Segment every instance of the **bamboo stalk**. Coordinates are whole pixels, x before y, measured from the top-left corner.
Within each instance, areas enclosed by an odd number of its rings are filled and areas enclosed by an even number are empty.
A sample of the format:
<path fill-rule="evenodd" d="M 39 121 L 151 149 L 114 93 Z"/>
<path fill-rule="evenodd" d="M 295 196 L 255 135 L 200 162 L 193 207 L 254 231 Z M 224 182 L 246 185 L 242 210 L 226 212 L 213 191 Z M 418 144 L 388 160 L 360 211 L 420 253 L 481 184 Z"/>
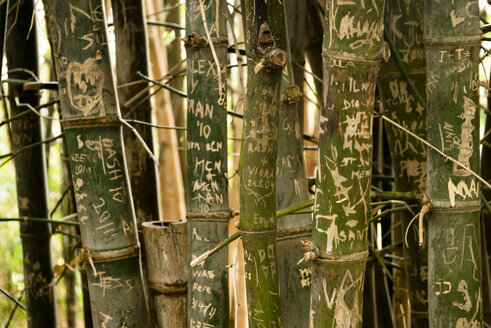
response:
<path fill-rule="evenodd" d="M 245 2 L 246 32 L 246 51 L 248 59 L 247 90 L 245 105 L 243 137 L 241 152 L 240 187 L 240 201 L 241 213 L 239 227 L 241 231 L 244 250 L 249 327 L 274 326 L 282 326 L 282 312 L 279 292 L 278 265 L 276 246 L 276 190 L 275 180 L 278 134 L 278 118 L 280 103 L 280 91 L 282 72 L 287 60 L 285 24 L 283 2 L 279 0 L 249 0 Z"/>
<path fill-rule="evenodd" d="M 302 125 L 303 121 L 303 101 L 302 92 L 304 77 L 302 68 L 293 65 L 293 61 L 305 64 L 304 53 L 306 44 L 305 31 L 305 23 L 306 5 L 305 0 L 284 0 L 285 16 L 289 47 L 289 58 L 286 73 L 286 78 L 282 79 L 279 119 L 278 146 L 276 180 L 276 208 L 280 210 L 309 199 L 309 194 L 303 155 Z M 278 267 L 280 280 L 281 300 L 283 315 L 283 324 L 284 328 L 303 327 L 308 320 L 309 314 L 310 282 L 310 269 L 307 262 L 297 263 L 303 256 L 300 240 L 308 237 L 310 233 L 306 228 L 310 228 L 312 223 L 312 216 L 308 213 L 300 215 L 289 215 L 278 221 L 277 228 L 277 239 Z"/>
<path fill-rule="evenodd" d="M 316 181 L 312 245 L 306 245 L 306 258 L 312 260 L 311 309 L 310 327 L 325 327 L 336 326 L 361 327 L 364 273 L 368 254 L 367 223 L 370 213 L 369 207 L 372 158 L 372 115 L 375 98 L 375 84 L 383 53 L 383 24 L 384 0 L 372 1 L 363 5 L 351 2 L 347 3 L 330 0 L 326 4 L 323 51 L 324 60 L 323 67 L 324 73 L 323 98 L 320 120 L 318 167 Z"/>
<path fill-rule="evenodd" d="M 422 12 L 421 3 L 416 1 L 406 6 L 400 6 L 399 1 L 388 1 L 386 5 L 385 18 L 385 38 L 391 46 L 391 59 L 387 64 L 382 66 L 378 84 L 383 106 L 384 114 L 406 127 L 411 127 L 411 131 L 422 138 L 426 138 L 426 112 L 424 100 L 426 96 L 425 84 L 426 76 L 426 64 L 423 40 Z M 411 321 L 412 327 L 428 327 L 427 281 L 425 274 L 428 265 L 427 260 L 428 255 L 426 234 L 424 246 L 418 247 L 418 225 L 408 226 L 413 216 L 406 211 L 398 215 L 397 221 L 402 220 L 402 241 L 405 231 L 408 238 L 408 243 L 404 243 L 403 251 L 405 259 L 404 264 L 411 310 Z M 386 126 L 391 153 L 395 178 L 395 190 L 405 192 L 416 192 L 422 194 L 426 191 L 426 147 L 421 143 L 416 141 L 409 135 L 386 122 Z M 394 309 L 397 313 L 398 327 L 403 327 L 399 303 L 404 305 L 404 301 L 396 299 Z M 398 288 L 399 294 L 404 297 L 404 288 Z M 406 282 L 400 282 L 399 274 L 395 274 L 396 281 L 402 284 Z M 411 36 L 409 42 L 407 36 Z M 410 310 L 405 308 L 406 313 Z"/>
<path fill-rule="evenodd" d="M 187 117 L 187 184 L 186 188 L 187 206 L 189 259 L 193 259 L 228 236 L 228 227 L 231 216 L 228 199 L 227 160 L 227 123 L 226 78 L 227 43 L 226 22 L 226 2 L 221 0 L 205 3 L 201 1 L 186 1 L 186 36 L 184 40 L 187 54 L 187 92 L 188 96 Z M 188 320 L 190 327 L 210 326 L 223 328 L 229 324 L 227 250 L 222 250 L 212 258 L 199 266 L 190 268 L 188 280 Z"/>
<path fill-rule="evenodd" d="M 17 106 L 16 97 L 23 103 L 28 103 L 34 106 L 39 105 L 39 95 L 34 92 L 23 93 L 22 85 L 12 85 L 9 89 L 9 99 L 12 116 L 18 115 L 24 111 L 31 112 L 21 118 L 11 122 L 12 140 L 12 147 L 15 157 L 16 178 L 17 186 L 17 202 L 20 216 L 39 217 L 49 218 L 46 172 L 45 151 L 43 146 L 31 148 L 21 152 L 17 152 L 25 146 L 42 141 L 41 122 L 40 118 L 25 107 Z M 20 223 L 20 236 L 22 241 L 24 276 L 27 323 L 28 328 L 41 327 L 56 327 L 57 323 L 55 303 L 56 304 L 54 289 L 50 283 L 53 277 L 53 272 L 50 249 L 51 230 L 48 223 L 30 221 Z M 9 71 L 9 78 L 34 79 L 30 73 L 35 75 L 39 74 L 38 67 L 36 32 L 35 25 L 28 38 L 30 20 L 16 19 L 16 14 L 20 17 L 31 17 L 34 7 L 34 1 L 11 1 L 11 6 L 18 6 L 16 11 L 9 16 L 10 31 L 6 40 L 6 54 Z"/>
<path fill-rule="evenodd" d="M 144 84 L 131 84 L 131 82 L 140 80 L 139 74 L 148 75 L 148 66 L 147 39 L 143 4 L 143 0 L 112 0 L 112 4 L 116 49 L 116 68 L 117 84 L 125 86 L 118 89 L 119 104 L 124 104 L 136 97 L 140 100 L 137 107 L 121 106 L 121 115 L 130 119 L 147 122 L 151 122 L 153 109 L 150 99 L 150 89 Z M 131 131 L 126 129 L 123 133 L 127 163 L 138 229 L 140 229 L 143 222 L 161 219 L 157 169 L 153 159 L 148 155 L 147 151 L 153 153 L 154 149 L 152 127 L 140 124 L 135 129 L 141 137 L 141 139 Z M 146 279 L 147 271 L 145 257 L 145 249 L 141 251 L 144 283 L 147 295 L 146 299 L 151 325 L 155 326 L 157 321 L 154 304 Z M 141 140 L 149 147 L 142 147 Z"/>
<path fill-rule="evenodd" d="M 154 303 L 155 301 L 158 326 L 162 328 L 172 327 L 173 328 L 183 328 L 187 326 L 186 303 L 187 295 L 186 297 L 188 268 L 187 263 L 188 250 L 187 223 L 184 221 L 154 221 L 143 223 L 143 232 L 145 247 L 147 251 L 146 259 L 147 263 L 149 285 L 153 292 Z"/>
<path fill-rule="evenodd" d="M 428 194 L 432 202 L 432 208 L 428 221 L 428 290 L 430 327 L 465 326 L 482 326 L 482 302 L 479 213 L 480 215 L 479 180 L 470 170 L 479 173 L 479 115 L 478 74 L 480 39 L 478 2 L 473 1 L 457 0 L 450 3 L 431 0 L 424 3 L 424 35 L 427 64 L 427 87 L 428 143 L 435 145 L 448 156 L 457 159 L 459 163 L 445 161 L 439 153 L 432 149 L 428 149 Z M 451 143 L 448 139 L 449 133 L 456 137 Z"/>
<path fill-rule="evenodd" d="M 72 1 L 47 0 L 45 4 L 51 38 L 51 43 L 60 91 L 62 122 L 66 137 L 79 219 L 83 247 L 79 253 L 82 262 L 86 263 L 94 326 L 101 327 L 110 325 L 130 327 L 148 326 L 141 272 L 137 230 L 123 147 L 120 115 L 108 49 L 104 7 L 100 0 Z"/>

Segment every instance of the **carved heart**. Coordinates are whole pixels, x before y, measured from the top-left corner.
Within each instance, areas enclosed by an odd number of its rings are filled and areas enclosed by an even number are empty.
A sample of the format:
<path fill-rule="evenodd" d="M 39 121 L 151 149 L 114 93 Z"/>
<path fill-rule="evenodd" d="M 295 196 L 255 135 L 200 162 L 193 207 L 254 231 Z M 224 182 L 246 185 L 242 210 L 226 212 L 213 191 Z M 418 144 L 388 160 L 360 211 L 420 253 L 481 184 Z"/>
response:
<path fill-rule="evenodd" d="M 76 62 L 72 62 L 68 65 L 67 74 L 67 90 L 71 105 L 78 110 L 82 112 L 84 116 L 88 116 L 91 111 L 96 107 L 100 106 L 102 112 L 104 109 L 103 104 L 102 93 L 104 82 L 104 74 L 94 58 L 89 58 L 82 64 Z"/>

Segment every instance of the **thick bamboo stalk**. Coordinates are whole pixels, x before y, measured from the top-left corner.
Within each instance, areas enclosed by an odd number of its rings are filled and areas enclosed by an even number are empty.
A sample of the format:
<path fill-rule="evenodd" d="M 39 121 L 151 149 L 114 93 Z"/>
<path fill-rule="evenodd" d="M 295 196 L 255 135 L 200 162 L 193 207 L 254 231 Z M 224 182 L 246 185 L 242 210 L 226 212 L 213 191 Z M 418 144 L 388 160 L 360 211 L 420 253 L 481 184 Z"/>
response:
<path fill-rule="evenodd" d="M 389 43 L 393 43 L 396 51 L 400 54 L 402 60 L 398 65 L 396 53 L 393 53 L 389 62 L 382 66 L 378 83 L 384 114 L 406 127 L 422 138 L 426 138 L 426 113 L 425 104 L 421 103 L 410 87 L 410 83 L 413 83 L 421 95 L 426 98 L 425 82 L 426 78 L 426 64 L 423 40 L 423 21 L 421 3 L 417 1 L 412 2 L 408 5 L 403 5 L 397 0 L 393 0 L 386 3 L 385 19 L 388 30 L 386 36 L 390 38 Z M 395 179 L 395 190 L 405 192 L 413 192 L 424 193 L 426 189 L 426 147 L 411 136 L 390 124 L 386 123 Z M 407 243 L 403 243 L 405 271 L 409 291 L 411 323 L 413 327 L 428 327 L 428 321 L 427 276 L 427 234 L 423 245 L 419 246 L 418 229 L 418 224 L 413 224 L 407 233 Z M 406 212 L 400 212 L 395 220 L 403 220 L 402 241 L 413 215 Z M 408 81 L 400 72 L 399 64 L 405 65 L 412 82 Z M 399 296 L 403 297 L 404 291 L 399 288 Z M 400 312 L 400 307 L 396 304 L 395 311 Z M 399 313 L 397 320 L 401 317 Z"/>
<path fill-rule="evenodd" d="M 383 51 L 383 22 L 384 0 L 361 3 L 330 1 L 326 5 L 326 18 L 324 30 L 323 57 L 324 81 L 320 125 L 318 165 L 316 180 L 314 215 L 312 234 L 313 245 L 307 249 L 306 257 L 312 260 L 311 312 L 310 327 L 327 327 L 334 326 L 361 327 L 362 315 L 363 285 L 366 259 L 368 255 L 367 233 L 368 229 L 367 223 L 370 213 L 369 205 L 372 156 L 372 113 L 375 97 L 375 85 Z"/>
<path fill-rule="evenodd" d="M 285 7 L 291 58 L 286 72 L 288 77 L 282 80 L 279 118 L 278 146 L 276 180 L 276 207 L 280 210 L 299 203 L 309 199 L 309 195 L 303 155 L 303 146 L 301 122 L 300 118 L 303 114 L 303 102 L 301 90 L 303 86 L 303 69 L 292 63 L 305 64 L 304 53 L 306 40 L 305 36 L 305 14 L 306 8 L 304 0 L 289 0 L 284 2 Z M 310 269 L 307 262 L 297 263 L 304 254 L 299 240 L 309 238 L 312 221 L 310 213 L 300 215 L 289 215 L 278 221 L 277 231 L 278 264 L 284 327 L 304 327 L 309 317 L 310 281 Z"/>
<path fill-rule="evenodd" d="M 158 326 L 161 328 L 182 328 L 186 327 L 187 318 L 186 307 L 187 298 L 186 294 L 187 288 L 188 264 L 188 244 L 187 223 L 184 221 L 154 221 L 143 223 L 143 237 L 147 254 L 146 258 L 148 271 L 148 278 L 150 287 L 153 291 L 153 296 L 156 307 Z"/>
<path fill-rule="evenodd" d="M 432 211 L 428 218 L 428 264 L 428 290 L 430 327 L 449 327 L 482 326 L 482 289 L 481 285 L 480 228 L 479 216 L 480 212 L 479 183 L 470 172 L 446 160 L 433 150 L 429 150 L 427 159 L 428 171 L 428 194 L 432 202 Z M 429 0 L 424 3 L 424 35 L 427 63 L 427 89 L 428 141 L 446 154 L 458 160 L 465 167 L 479 174 L 479 100 L 478 89 L 479 81 L 478 72 L 480 43 L 479 12 L 478 2 L 471 0 L 457 0 L 450 2 L 442 2 L 435 0 Z"/>
<path fill-rule="evenodd" d="M 20 226 L 20 235 L 22 242 L 25 292 L 25 297 L 27 308 L 27 324 L 29 328 L 40 327 L 56 327 L 57 323 L 55 306 L 56 302 L 54 291 L 51 281 L 53 276 L 50 248 L 51 229 L 47 223 L 22 222 Z M 18 154 L 15 160 L 17 191 L 17 202 L 20 216 L 49 218 L 47 190 L 45 150 L 43 144 Z M 39 75 L 35 23 L 29 35 L 30 20 L 16 19 L 16 13 L 20 17 L 30 17 L 34 7 L 34 1 L 11 1 L 10 6 L 16 5 L 17 9 L 9 18 L 10 31 L 6 40 L 6 54 L 10 78 L 34 80 L 32 74 Z M 25 146 L 42 140 L 41 123 L 41 118 L 32 112 L 11 122 L 12 142 L 12 150 L 16 151 Z M 33 92 L 23 93 L 21 85 L 11 85 L 9 89 L 11 114 L 13 116 L 30 110 L 26 107 L 17 107 L 15 97 L 21 103 L 28 103 L 35 107 L 39 102 L 39 94 Z"/>
<path fill-rule="evenodd" d="M 186 1 L 186 31 L 185 44 L 187 56 L 187 92 L 188 96 L 187 127 L 187 206 L 189 257 L 193 259 L 228 236 L 228 227 L 231 216 L 228 201 L 227 159 L 226 62 L 227 58 L 226 1 Z M 201 265 L 190 269 L 188 281 L 188 321 L 190 327 L 210 326 L 217 327 L 227 327 L 229 320 L 227 250 L 222 250 L 213 258 Z"/>
<path fill-rule="evenodd" d="M 246 274 L 247 299 L 249 327 L 274 326 L 282 326 L 282 314 L 279 294 L 278 265 L 276 247 L 276 189 L 275 180 L 278 134 L 278 119 L 280 103 L 280 91 L 282 72 L 287 60 L 284 13 L 282 1 L 249 0 L 245 2 L 246 30 L 246 51 L 248 59 L 247 89 L 244 118 L 243 142 L 241 152 L 240 185 L 240 198 L 241 214 L 239 227 L 242 233 Z"/>
<path fill-rule="evenodd" d="M 137 230 L 122 141 L 121 121 L 109 55 L 103 3 L 97 0 L 67 2 L 67 1 L 48 0 L 45 4 L 51 38 L 51 45 L 59 84 L 63 126 L 66 136 L 78 213 L 83 247 L 79 255 L 86 263 L 94 326 L 103 327 L 110 325 L 130 327 L 140 327 L 148 325 L 141 274 Z"/>

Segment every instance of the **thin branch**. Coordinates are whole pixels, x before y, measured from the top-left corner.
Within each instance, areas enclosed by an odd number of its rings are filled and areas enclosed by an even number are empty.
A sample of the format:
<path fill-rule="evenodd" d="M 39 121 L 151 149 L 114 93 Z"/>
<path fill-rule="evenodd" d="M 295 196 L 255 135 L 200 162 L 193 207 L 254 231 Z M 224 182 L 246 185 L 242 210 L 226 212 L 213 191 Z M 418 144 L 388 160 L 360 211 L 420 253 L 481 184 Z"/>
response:
<path fill-rule="evenodd" d="M 138 120 L 130 119 L 126 119 L 125 121 L 129 123 L 144 125 L 159 129 L 164 129 L 183 130 L 187 130 L 187 128 L 185 127 L 176 127 L 159 125 L 153 124 L 151 123 Z"/>
<path fill-rule="evenodd" d="M 159 14 L 163 13 L 176 9 L 185 4 L 186 3 L 182 2 L 175 5 L 171 6 L 168 7 L 153 13 L 147 14 L 146 16 L 147 18 L 153 16 L 159 15 Z"/>
<path fill-rule="evenodd" d="M 480 181 L 487 187 L 491 188 L 491 184 L 490 184 L 475 172 L 461 163 L 457 160 L 445 154 L 445 153 L 422 138 L 413 133 L 399 124 L 382 114 L 378 114 L 382 118 L 415 138 L 427 146 L 435 151 L 447 160 L 449 160 L 465 170 L 475 177 Z"/>
<path fill-rule="evenodd" d="M 32 222 L 47 223 L 55 225 L 55 224 L 59 224 L 73 226 L 79 226 L 79 222 L 73 222 L 62 220 L 56 220 L 43 218 L 25 217 L 21 217 L 17 218 L 0 218 L 0 222 L 22 222 L 27 223 Z"/>
<path fill-rule="evenodd" d="M 393 55 L 399 69 L 404 78 L 409 85 L 415 96 L 417 100 L 421 103 L 423 107 L 426 107 L 426 103 L 422 96 L 416 88 L 414 82 L 410 77 L 406 67 L 391 37 L 388 29 L 384 27 L 384 33 L 385 39 L 389 45 L 392 55 Z"/>
<path fill-rule="evenodd" d="M 205 11 L 203 3 L 203 0 L 199 0 L 199 5 L 203 24 L 208 41 L 209 46 L 217 68 L 218 82 L 220 98 L 223 95 L 224 91 L 223 92 L 224 85 L 222 82 L 222 71 L 221 67 L 212 38 L 210 32 L 206 18 Z M 215 26 L 217 37 L 219 37 L 219 26 Z M 217 2 L 217 6 L 218 4 L 220 2 Z"/>
<path fill-rule="evenodd" d="M 129 128 L 138 140 L 141 143 L 145 150 L 152 159 L 157 166 L 159 165 L 159 161 L 158 160 L 150 149 L 137 130 L 131 125 L 127 122 L 121 118 L 120 119 L 120 120 L 123 124 Z"/>
<path fill-rule="evenodd" d="M 73 183 L 70 183 L 65 189 L 62 194 L 60 198 L 57 202 L 54 207 L 51 211 L 50 213 L 50 217 L 52 217 L 70 190 L 71 187 L 72 189 Z"/>
<path fill-rule="evenodd" d="M 8 159 L 1 164 L 0 163 L 0 168 L 2 167 L 8 162 L 13 159 L 17 156 L 24 151 L 43 144 L 52 142 L 61 137 L 62 137 L 63 133 L 62 134 L 49 138 L 43 140 L 23 147 L 18 150 L 15 151 L 15 152 L 3 155 L 0 155 L 0 158 L 9 157 Z"/>
<path fill-rule="evenodd" d="M 26 311 L 26 309 L 25 305 L 20 302 L 5 290 L 1 288 L 0 287 L 0 292 L 1 292 L 11 300 L 15 303 L 16 303 L 16 305 L 20 307 L 25 311 Z"/>
<path fill-rule="evenodd" d="M 184 98 L 187 98 L 187 94 L 181 91 L 162 83 L 156 80 L 154 80 L 145 75 L 138 71 L 137 74 L 137 75 L 141 77 L 145 80 L 161 87 L 167 90 L 175 93 L 180 96 Z"/>
<path fill-rule="evenodd" d="M 146 21 L 147 25 L 158 26 L 182 30 L 185 30 L 185 27 L 175 23 L 166 22 L 154 21 L 148 21 L 148 20 Z"/>

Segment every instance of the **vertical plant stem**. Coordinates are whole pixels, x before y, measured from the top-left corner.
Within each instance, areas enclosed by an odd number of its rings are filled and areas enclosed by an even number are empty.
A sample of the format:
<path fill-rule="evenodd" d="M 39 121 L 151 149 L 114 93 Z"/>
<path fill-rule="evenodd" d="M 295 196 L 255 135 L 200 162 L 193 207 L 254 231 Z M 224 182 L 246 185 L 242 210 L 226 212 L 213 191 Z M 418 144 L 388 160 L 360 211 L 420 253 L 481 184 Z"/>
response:
<path fill-rule="evenodd" d="M 277 158 L 276 185 L 276 208 L 280 210 L 299 203 L 309 199 L 309 195 L 303 155 L 302 129 L 300 123 L 303 112 L 303 99 L 301 91 L 303 87 L 303 70 L 292 63 L 294 61 L 301 64 L 305 63 L 304 52 L 306 43 L 305 32 L 305 21 L 306 5 L 305 0 L 284 0 L 286 25 L 289 41 L 289 63 L 281 87 L 281 97 L 279 113 L 278 150 Z M 281 299 L 283 314 L 283 324 L 284 328 L 304 327 L 309 317 L 310 280 L 310 270 L 308 262 L 296 263 L 302 258 L 303 252 L 300 241 L 302 239 L 308 238 L 312 221 L 310 213 L 300 215 L 289 215 L 278 221 L 277 230 L 278 267 L 280 280 Z"/>
<path fill-rule="evenodd" d="M 122 135 L 119 107 L 109 55 L 104 8 L 100 0 L 69 1 L 47 0 L 45 5 L 51 44 L 59 85 L 63 125 L 66 137 L 79 219 L 83 247 L 79 255 L 86 264 L 94 326 L 99 327 L 109 326 L 140 327 L 147 326 L 147 314 L 144 297 L 136 222 L 126 165 Z"/>
<path fill-rule="evenodd" d="M 482 326 L 482 302 L 480 240 L 480 212 L 479 181 L 468 171 L 454 163 L 447 161 L 432 148 L 428 153 L 428 194 L 432 201 L 432 209 L 428 219 L 428 282 L 429 316 L 430 327 L 443 327 Z M 479 12 L 478 2 L 471 0 L 459 0 L 448 2 L 429 0 L 424 3 L 424 34 L 427 64 L 427 95 L 428 141 L 449 156 L 458 160 L 461 164 L 475 172 L 479 172 L 479 98 L 478 91 L 479 79 L 478 72 L 480 43 Z"/>
<path fill-rule="evenodd" d="M 226 63 L 227 57 L 226 2 L 221 0 L 207 1 L 186 1 L 186 33 L 185 44 L 187 55 L 187 88 L 188 100 L 187 123 L 187 192 L 188 247 L 190 260 L 196 257 L 228 236 L 228 227 L 231 216 L 228 199 L 227 160 L 227 134 Z M 190 269 L 188 281 L 188 320 L 190 327 L 224 327 L 228 325 L 229 317 L 227 253 L 225 248 L 201 265 Z"/>
<path fill-rule="evenodd" d="M 310 327 L 329 327 L 334 326 L 361 327 L 362 315 L 363 285 L 368 249 L 367 239 L 371 177 L 372 155 L 372 115 L 375 97 L 375 85 L 383 51 L 383 22 L 384 0 L 359 3 L 339 3 L 333 0 L 328 0 L 326 6 L 326 17 L 324 31 L 323 56 L 324 81 L 319 133 L 319 152 L 315 194 L 314 219 L 312 232 L 313 248 L 305 256 L 310 259 L 314 258 L 312 265 L 311 310 Z M 359 30 L 360 25 L 367 27 Z"/>
<path fill-rule="evenodd" d="M 282 326 L 282 314 L 279 290 L 277 253 L 276 248 L 276 186 L 275 181 L 278 135 L 278 117 L 280 105 L 280 93 L 282 70 L 287 61 L 285 27 L 283 2 L 279 0 L 247 0 L 245 4 L 246 30 L 246 51 L 248 59 L 247 89 L 243 125 L 240 177 L 240 203 L 241 213 L 239 225 L 242 235 L 244 253 L 249 327 L 274 326 Z"/>
<path fill-rule="evenodd" d="M 28 223 L 22 222 L 20 226 L 20 235 L 22 242 L 24 273 L 25 295 L 27 310 L 27 323 L 29 328 L 40 327 L 56 327 L 57 322 L 55 305 L 56 301 L 53 287 L 50 283 L 53 277 L 50 244 L 51 231 L 49 225 L 45 223 Z M 15 160 L 17 191 L 17 200 L 20 216 L 49 218 L 46 172 L 45 150 L 42 144 L 19 153 Z M 31 17 L 34 9 L 34 1 L 12 1 L 10 5 L 17 5 L 17 10 L 13 11 L 9 17 L 10 33 L 6 40 L 6 52 L 8 67 L 10 71 L 9 78 L 34 80 L 32 75 L 21 70 L 26 70 L 38 75 L 38 59 L 35 24 L 28 38 L 28 34 L 30 23 L 30 19 L 20 19 L 20 17 Z M 12 148 L 14 152 L 25 146 L 42 140 L 41 122 L 40 117 L 33 113 L 29 113 L 11 123 L 12 139 Z M 12 117 L 30 109 L 16 106 L 15 98 L 18 97 L 20 103 L 28 103 L 34 106 L 38 105 L 39 97 L 37 93 L 23 93 L 21 85 L 11 85 L 9 89 L 11 113 Z"/>
<path fill-rule="evenodd" d="M 147 35 L 144 15 L 143 0 L 113 0 L 112 4 L 116 49 L 116 73 L 118 85 L 125 85 L 140 79 L 137 73 L 148 75 Z M 125 129 L 123 133 L 126 157 L 138 229 L 140 229 L 143 222 L 161 219 L 157 170 L 155 163 L 141 144 L 140 140 L 129 129 Z M 121 105 L 121 115 L 128 119 L 134 119 L 146 122 L 152 122 L 152 105 L 150 99 L 150 91 L 145 83 L 126 85 L 118 89 L 119 104 L 124 104 L 138 95 L 138 107 Z M 147 306 L 152 326 L 156 326 L 156 319 L 153 298 L 150 294 L 146 280 L 147 271 L 145 258 L 145 249 L 142 248 L 142 259 L 143 277 L 147 294 Z M 136 129 L 152 153 L 154 149 L 152 127 L 145 125 L 136 125 Z"/>
<path fill-rule="evenodd" d="M 382 101 L 384 114 L 406 127 L 422 138 L 426 138 L 426 111 L 425 106 L 413 92 L 407 77 L 411 79 L 413 85 L 424 98 L 426 98 L 425 82 L 426 78 L 426 64 L 423 40 L 423 24 L 422 9 L 420 1 L 414 1 L 407 5 L 401 5 L 399 1 L 387 1 L 385 15 L 385 24 L 388 29 L 385 34 L 389 43 L 394 45 L 393 53 L 389 62 L 382 66 L 378 84 Z M 391 152 L 395 181 L 395 190 L 403 192 L 411 192 L 424 193 L 426 189 L 426 147 L 409 135 L 391 124 L 386 124 L 387 134 Z M 418 224 L 410 225 L 407 235 L 408 244 L 403 243 L 404 261 L 411 312 L 411 322 L 413 327 L 428 327 L 427 272 L 427 234 L 423 246 L 418 246 Z M 402 221 L 402 231 L 403 237 L 413 216 L 408 211 L 396 214 L 395 221 Z M 407 76 L 402 75 L 396 59 L 396 52 L 400 54 L 401 62 L 406 67 Z M 395 311 L 401 314 L 399 302 L 396 297 Z M 400 296 L 405 288 L 398 288 Z M 398 322 L 398 327 L 402 327 L 402 323 Z M 396 281 L 400 281 L 396 273 Z"/>

